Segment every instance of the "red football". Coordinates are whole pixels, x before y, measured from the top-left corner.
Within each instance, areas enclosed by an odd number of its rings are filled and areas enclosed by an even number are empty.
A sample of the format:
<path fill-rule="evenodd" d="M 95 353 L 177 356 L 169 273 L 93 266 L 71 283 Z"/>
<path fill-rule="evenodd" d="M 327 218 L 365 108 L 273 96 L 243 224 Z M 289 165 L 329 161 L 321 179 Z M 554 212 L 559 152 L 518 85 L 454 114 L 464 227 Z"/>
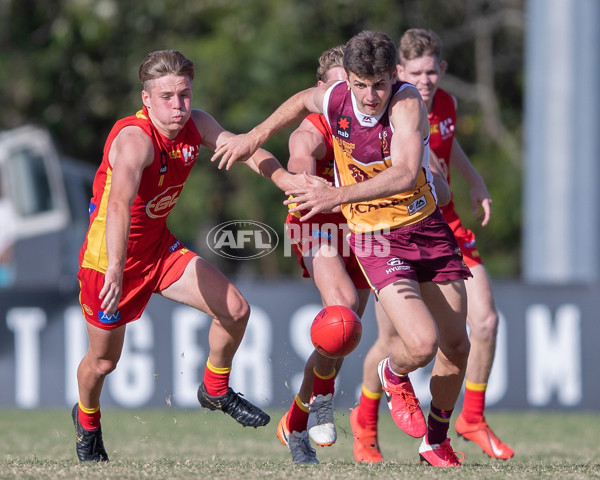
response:
<path fill-rule="evenodd" d="M 311 328 L 311 339 L 315 349 L 323 355 L 330 358 L 337 358 L 346 356 L 356 348 L 360 341 L 362 334 L 362 324 L 360 319 L 356 313 L 351 309 L 347 307 L 339 305 L 334 305 L 325 308 L 318 313 L 313 321 Z"/>

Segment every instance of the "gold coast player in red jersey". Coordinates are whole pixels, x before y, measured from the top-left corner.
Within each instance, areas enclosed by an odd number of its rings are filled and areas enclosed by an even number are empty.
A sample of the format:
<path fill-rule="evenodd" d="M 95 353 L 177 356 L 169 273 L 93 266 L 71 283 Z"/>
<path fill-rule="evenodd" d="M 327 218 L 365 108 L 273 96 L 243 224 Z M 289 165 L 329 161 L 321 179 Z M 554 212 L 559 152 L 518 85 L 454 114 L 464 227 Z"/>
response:
<path fill-rule="evenodd" d="M 243 398 L 228 386 L 233 357 L 243 337 L 250 313 L 248 304 L 240 292 L 222 273 L 185 247 L 167 228 L 166 219 L 175 205 L 202 146 L 213 150 L 232 134 L 224 130 L 209 114 L 192 108 L 193 63 L 177 51 L 166 50 L 150 53 L 139 67 L 143 107 L 138 113 L 117 122 L 108 136 L 102 161 L 95 177 L 90 205 L 90 225 L 80 253 L 80 300 L 87 327 L 89 347 L 77 370 L 79 401 L 72 410 L 76 433 L 76 451 L 80 461 L 109 461 L 103 443 L 100 422 L 100 396 L 105 377 L 116 368 L 123 347 L 126 324 L 139 318 L 153 293 L 201 310 L 213 318 L 209 333 L 209 353 L 203 381 L 198 390 L 198 398 L 201 405 L 212 410 L 220 409 L 245 426 L 264 426 L 271 420 L 266 413 Z M 253 169 L 270 178 L 283 189 L 290 186 L 285 180 L 292 178 L 267 151 L 260 150 L 247 162 Z"/>
<path fill-rule="evenodd" d="M 229 168 L 233 162 L 246 159 L 274 133 L 291 124 L 299 122 L 309 112 L 324 114 L 331 128 L 334 144 L 336 187 L 329 186 L 316 177 L 306 175 L 308 186 L 288 191 L 294 197 L 284 203 L 299 203 L 292 211 L 308 211 L 301 220 L 308 220 L 312 215 L 341 206 L 351 231 L 348 240 L 389 320 L 389 329 L 396 333 L 389 356 L 381 360 L 378 370 L 395 422 L 408 434 L 422 438 L 419 453 L 421 460 L 438 467 L 457 467 L 462 464 L 451 446 L 447 434 L 451 414 L 462 387 L 469 349 L 466 327 L 466 292 L 464 280 L 471 275 L 463 261 L 455 238 L 437 206 L 437 197 L 429 164 L 429 126 L 426 107 L 416 87 L 396 80 L 396 47 L 383 32 L 364 31 L 352 37 L 344 47 L 344 67 L 348 76 L 348 81 L 319 86 L 299 92 L 286 101 L 266 120 L 246 134 L 230 138 L 217 149 L 213 161 L 220 159 L 219 166 Z M 429 417 L 426 422 L 409 380 L 409 373 L 428 364 L 435 359 L 430 384 L 432 398 Z"/>
<path fill-rule="evenodd" d="M 513 449 L 499 440 L 487 423 L 484 416 L 485 394 L 494 358 L 498 325 L 498 317 L 491 285 L 487 272 L 477 249 L 473 232 L 464 227 L 452 202 L 442 208 L 442 213 L 455 234 L 466 263 L 470 267 L 473 277 L 466 282 L 471 346 L 465 380 L 465 393 L 462 412 L 457 418 L 455 426 L 457 433 L 467 439 L 475 442 L 492 458 L 507 459 L 514 455 Z M 428 108 L 431 131 L 431 146 L 441 163 L 450 185 L 450 165 L 469 183 L 473 215 L 477 214 L 482 226 L 486 226 L 490 218 L 492 201 L 484 181 L 469 160 L 455 137 L 456 113 L 455 99 L 438 86 L 448 65 L 442 58 L 442 41 L 434 31 L 422 29 L 409 29 L 402 37 L 398 45 L 399 63 L 398 70 L 400 79 L 415 84 L 419 90 Z"/>
<path fill-rule="evenodd" d="M 313 280 L 321 295 L 323 306 L 344 305 L 356 311 L 359 316 L 363 313 L 369 298 L 370 288 L 354 255 L 345 241 L 347 231 L 346 218 L 340 213 L 322 213 L 314 216 L 307 222 L 301 222 L 302 212 L 288 213 L 286 229 L 304 276 Z M 344 359 L 332 359 L 325 357 L 315 350 L 306 362 L 301 387 L 290 407 L 278 424 L 277 434 L 283 444 L 289 445 L 293 462 L 300 464 L 318 463 L 315 450 L 310 446 L 310 440 L 320 446 L 331 446 L 337 439 L 333 409 L 334 383 Z M 289 141 L 290 158 L 287 167 L 288 171 L 299 174 L 306 172 L 333 183 L 334 158 L 331 132 L 326 118 L 314 113 L 307 116 L 291 135 Z M 343 64 L 343 48 L 338 46 L 325 51 L 320 57 L 317 73 L 318 84 L 347 79 Z"/>

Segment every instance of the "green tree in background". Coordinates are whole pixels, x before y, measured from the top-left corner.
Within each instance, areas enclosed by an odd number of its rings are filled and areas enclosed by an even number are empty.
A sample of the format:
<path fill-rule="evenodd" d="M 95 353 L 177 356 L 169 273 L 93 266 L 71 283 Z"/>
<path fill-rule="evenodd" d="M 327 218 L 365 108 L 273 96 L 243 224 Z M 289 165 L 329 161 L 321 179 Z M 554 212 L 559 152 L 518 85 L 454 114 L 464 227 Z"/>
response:
<path fill-rule="evenodd" d="M 323 50 L 346 42 L 349 37 L 364 29 L 385 30 L 395 41 L 407 27 L 434 28 L 444 41 L 449 70 L 442 85 L 459 99 L 458 139 L 486 181 L 494 200 L 492 222 L 484 229 L 471 220 L 468 193 L 455 174 L 453 180 L 457 207 L 467 226 L 477 233 L 480 249 L 493 276 L 519 275 L 521 204 L 521 129 L 523 50 L 523 0 L 383 0 L 368 3 L 363 0 L 296 1 L 288 0 L 120 0 L 6 0 L 0 3 L 0 129 L 5 129 L 32 122 L 48 127 L 66 154 L 98 165 L 106 135 L 117 119 L 135 112 L 141 106 L 137 67 L 148 52 L 168 48 L 178 49 L 196 63 L 194 105 L 216 117 L 225 128 L 237 133 L 250 130 L 291 94 L 314 84 L 318 56 Z M 270 224 L 283 239 L 284 197 L 273 185 L 238 164 L 228 173 L 218 171 L 204 152 L 169 222 L 175 234 L 227 272 L 267 275 L 298 274 L 294 258 L 284 258 L 283 250 L 255 261 L 227 263 L 204 248 L 206 232 L 221 221 L 247 218 Z M 277 135 L 265 146 L 286 165 L 288 130 Z"/>

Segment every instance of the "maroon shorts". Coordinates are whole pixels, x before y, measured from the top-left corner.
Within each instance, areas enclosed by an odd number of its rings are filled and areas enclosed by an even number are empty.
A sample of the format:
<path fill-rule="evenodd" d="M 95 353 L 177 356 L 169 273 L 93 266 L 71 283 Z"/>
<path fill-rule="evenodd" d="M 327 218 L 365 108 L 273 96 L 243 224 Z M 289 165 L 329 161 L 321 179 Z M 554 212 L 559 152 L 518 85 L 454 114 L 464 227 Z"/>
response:
<path fill-rule="evenodd" d="M 295 254 L 299 265 L 302 269 L 304 278 L 311 278 L 304 262 L 304 255 L 315 247 L 324 243 L 335 246 L 344 263 L 345 269 L 356 289 L 366 289 L 370 287 L 355 256 L 347 242 L 346 238 L 349 231 L 345 218 L 336 215 L 318 216 L 306 222 L 300 222 L 296 216 L 289 214 L 286 220 L 286 232 L 291 243 L 291 247 Z"/>
<path fill-rule="evenodd" d="M 117 311 L 111 315 L 107 315 L 101 308 L 102 300 L 98 296 L 104 284 L 104 273 L 88 268 L 80 268 L 78 275 L 80 286 L 80 302 L 85 319 L 90 323 L 102 329 L 113 329 L 138 319 L 142 314 L 153 293 L 157 293 L 165 289 L 180 278 L 188 264 L 197 254 L 184 247 L 172 234 L 162 244 L 160 249 L 161 255 L 153 260 L 142 272 L 138 269 L 124 271 L 121 297 Z"/>
<path fill-rule="evenodd" d="M 483 262 L 477 249 L 475 236 L 473 232 L 463 226 L 459 217 L 454 215 L 447 219 L 449 225 L 455 236 L 462 253 L 464 261 L 469 268 L 482 264 Z"/>
<path fill-rule="evenodd" d="M 386 286 L 400 279 L 410 279 L 420 282 L 440 282 L 467 278 L 472 275 L 462 258 L 461 251 L 449 226 L 438 209 L 427 218 L 417 223 L 395 229 L 388 233 L 350 234 L 349 242 L 373 290 L 377 293 Z"/>

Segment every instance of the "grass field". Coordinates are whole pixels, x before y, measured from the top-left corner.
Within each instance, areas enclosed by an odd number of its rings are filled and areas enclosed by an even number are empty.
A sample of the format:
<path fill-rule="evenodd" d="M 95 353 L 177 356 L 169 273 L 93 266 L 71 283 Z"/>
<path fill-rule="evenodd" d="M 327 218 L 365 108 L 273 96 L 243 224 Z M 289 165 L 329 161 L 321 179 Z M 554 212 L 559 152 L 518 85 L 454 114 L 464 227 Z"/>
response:
<path fill-rule="evenodd" d="M 103 464 L 79 464 L 74 449 L 74 434 L 69 409 L 60 410 L 0 410 L 0 479 L 193 479 L 308 479 L 360 479 L 383 478 L 473 479 L 540 478 L 575 479 L 600 478 L 600 450 L 598 440 L 600 429 L 600 414 L 587 414 L 556 412 L 488 413 L 488 420 L 502 439 L 515 448 L 516 457 L 508 461 L 491 460 L 475 445 L 458 438 L 452 428 L 450 435 L 454 449 L 464 452 L 466 459 L 462 469 L 437 469 L 419 464 L 417 452 L 420 441 L 409 437 L 396 428 L 387 411 L 380 414 L 380 443 L 386 460 L 380 465 L 355 464 L 352 454 L 352 438 L 347 411 L 337 412 L 338 440 L 334 446 L 316 450 L 321 465 L 299 466 L 292 464 L 289 452 L 274 435 L 282 411 L 270 411 L 272 419 L 268 426 L 257 429 L 244 428 L 222 413 L 197 410 L 160 409 L 150 410 L 104 410 L 103 415 L 104 440 L 111 462 Z"/>

